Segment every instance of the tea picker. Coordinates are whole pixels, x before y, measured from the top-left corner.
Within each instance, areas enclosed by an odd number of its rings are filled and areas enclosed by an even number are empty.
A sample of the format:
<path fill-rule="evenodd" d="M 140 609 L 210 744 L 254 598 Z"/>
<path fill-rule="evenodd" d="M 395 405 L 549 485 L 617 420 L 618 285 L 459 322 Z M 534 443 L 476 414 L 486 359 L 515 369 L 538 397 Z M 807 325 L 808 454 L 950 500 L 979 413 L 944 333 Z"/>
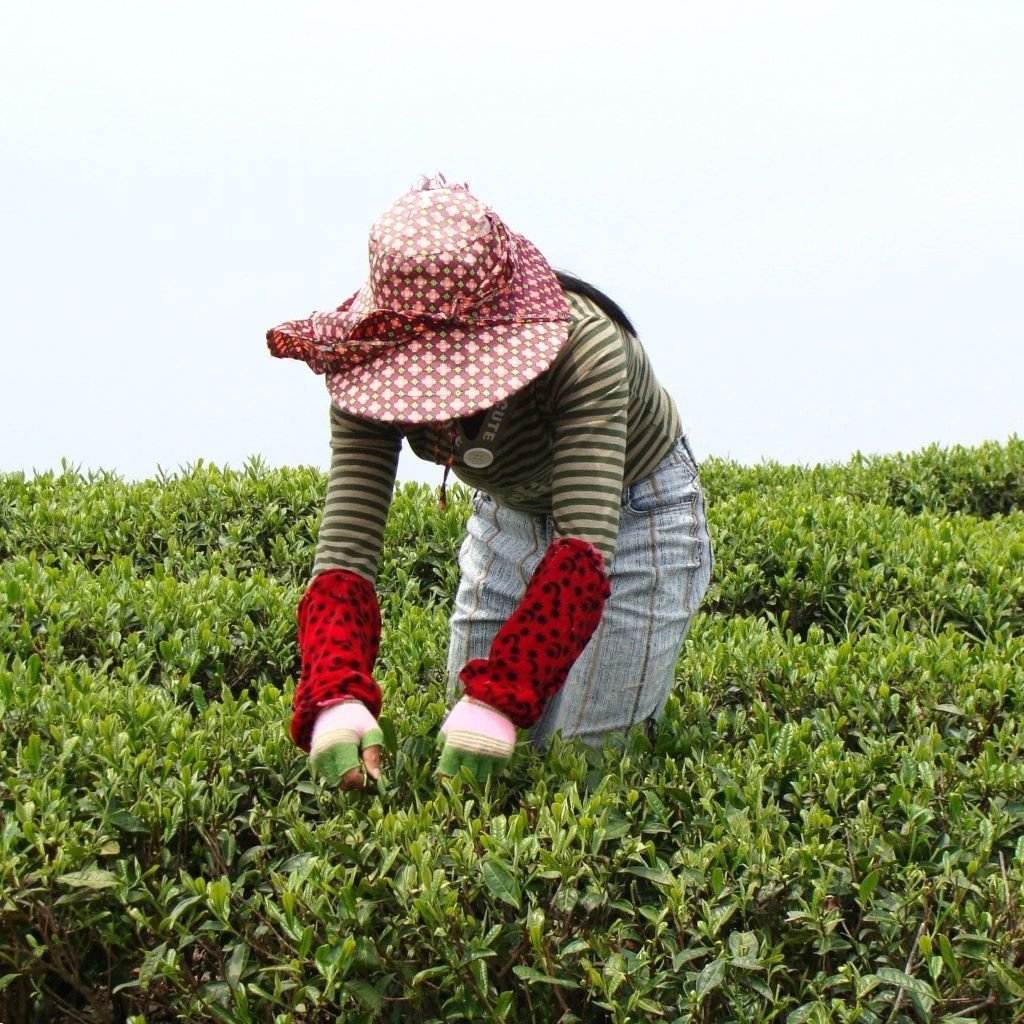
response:
<path fill-rule="evenodd" d="M 324 779 L 351 789 L 379 776 L 381 690 L 372 676 L 382 628 L 375 579 L 403 439 L 420 458 L 446 466 L 439 499 L 444 506 L 449 471 L 474 490 L 473 509 L 459 553 L 460 580 L 450 625 L 448 713 L 440 727 L 437 775 L 456 775 L 462 766 L 481 779 L 509 760 L 520 728 L 542 750 L 556 731 L 595 746 L 638 725 L 653 726 L 664 711 L 681 645 L 710 580 L 713 558 L 698 470 L 673 399 L 658 383 L 630 321 L 612 300 L 585 282 L 552 269 L 537 248 L 461 185 L 438 176 L 422 179 L 387 209 L 369 230 L 369 278 L 337 308 L 280 324 L 266 333 L 272 355 L 300 359 L 325 378 L 330 400 L 331 464 L 313 571 L 297 610 L 301 671 L 293 702 L 289 734 Z"/>

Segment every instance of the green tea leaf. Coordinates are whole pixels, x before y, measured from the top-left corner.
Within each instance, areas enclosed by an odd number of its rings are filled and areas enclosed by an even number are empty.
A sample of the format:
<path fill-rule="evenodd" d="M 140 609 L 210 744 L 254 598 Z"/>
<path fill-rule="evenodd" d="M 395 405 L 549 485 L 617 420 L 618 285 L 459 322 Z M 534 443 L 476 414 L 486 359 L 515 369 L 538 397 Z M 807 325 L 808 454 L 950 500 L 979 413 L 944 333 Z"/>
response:
<path fill-rule="evenodd" d="M 703 999 L 708 992 L 716 988 L 723 982 L 725 975 L 725 960 L 718 958 L 707 964 L 698 975 L 695 988 L 698 999 Z"/>
<path fill-rule="evenodd" d="M 231 987 L 235 988 L 238 984 L 249 958 L 249 948 L 247 944 L 243 943 L 237 943 L 231 957 L 228 962 L 225 974 L 226 980 Z"/>
<path fill-rule="evenodd" d="M 858 893 L 859 897 L 862 902 L 867 902 L 870 898 L 878 884 L 881 876 L 879 870 L 875 869 L 868 873 L 862 880 L 858 888 Z"/>
<path fill-rule="evenodd" d="M 136 816 L 125 810 L 118 810 L 111 813 L 109 817 L 110 822 L 123 831 L 140 833 L 148 831 L 148 828 L 143 821 Z"/>
<path fill-rule="evenodd" d="M 668 886 L 672 885 L 675 880 L 671 872 L 666 869 L 657 868 L 653 868 L 645 866 L 629 866 L 621 869 L 622 873 L 634 875 L 651 881 L 659 885 Z"/>
<path fill-rule="evenodd" d="M 110 871 L 94 868 L 90 868 L 58 876 L 58 881 L 69 886 L 96 890 L 113 887 L 118 884 L 117 876 Z"/>
<path fill-rule="evenodd" d="M 383 1005 L 383 996 L 377 989 L 370 984 L 362 981 L 354 980 L 345 982 L 345 989 L 352 992 L 363 1005 L 374 1011 L 379 1011 Z"/>
<path fill-rule="evenodd" d="M 489 891 L 497 898 L 519 910 L 521 903 L 521 892 L 511 867 L 507 862 L 495 857 L 489 857 L 481 863 L 481 872 L 485 884 Z"/>
<path fill-rule="evenodd" d="M 524 981 L 535 982 L 572 989 L 577 989 L 581 986 L 576 982 L 568 979 L 555 978 L 544 974 L 531 967 L 520 965 L 513 967 L 513 972 Z"/>
<path fill-rule="evenodd" d="M 889 967 L 880 967 L 875 972 L 876 976 L 883 981 L 908 990 L 933 1001 L 938 997 L 931 985 L 922 979 L 916 978 L 900 970 Z"/>

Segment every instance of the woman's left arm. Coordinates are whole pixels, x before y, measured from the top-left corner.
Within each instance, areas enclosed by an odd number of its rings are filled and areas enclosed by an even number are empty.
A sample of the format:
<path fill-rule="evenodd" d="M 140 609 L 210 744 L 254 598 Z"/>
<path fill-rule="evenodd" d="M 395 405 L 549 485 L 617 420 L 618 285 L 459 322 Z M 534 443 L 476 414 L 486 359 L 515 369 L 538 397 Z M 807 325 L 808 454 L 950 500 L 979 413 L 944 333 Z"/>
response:
<path fill-rule="evenodd" d="M 534 573 L 516 609 L 494 637 L 487 658 L 470 660 L 459 674 L 467 695 L 498 709 L 522 728 L 536 723 L 550 698 L 558 691 L 598 625 L 610 591 L 608 570 L 616 547 L 625 456 L 628 403 L 627 338 L 609 318 L 594 315 L 577 322 L 569 342 L 550 372 L 552 407 L 555 415 L 553 466 L 553 515 L 556 535 Z"/>
<path fill-rule="evenodd" d="M 552 405 L 555 418 L 553 432 L 552 499 L 555 537 L 578 537 L 598 547 L 608 567 L 613 559 L 618 535 L 627 439 L 629 394 L 628 379 L 628 338 L 610 318 L 591 316 L 578 323 L 571 340 L 550 371 Z"/>

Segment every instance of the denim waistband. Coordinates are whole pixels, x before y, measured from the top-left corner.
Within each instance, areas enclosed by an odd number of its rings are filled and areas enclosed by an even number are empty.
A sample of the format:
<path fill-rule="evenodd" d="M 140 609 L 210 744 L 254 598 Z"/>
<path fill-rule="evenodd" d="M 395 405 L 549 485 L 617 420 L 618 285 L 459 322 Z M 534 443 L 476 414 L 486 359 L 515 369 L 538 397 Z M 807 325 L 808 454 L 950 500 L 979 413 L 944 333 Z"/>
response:
<path fill-rule="evenodd" d="M 692 450 L 685 432 L 681 432 L 675 439 L 662 461 L 670 463 L 688 463 L 695 473 L 699 473 L 700 465 Z"/>

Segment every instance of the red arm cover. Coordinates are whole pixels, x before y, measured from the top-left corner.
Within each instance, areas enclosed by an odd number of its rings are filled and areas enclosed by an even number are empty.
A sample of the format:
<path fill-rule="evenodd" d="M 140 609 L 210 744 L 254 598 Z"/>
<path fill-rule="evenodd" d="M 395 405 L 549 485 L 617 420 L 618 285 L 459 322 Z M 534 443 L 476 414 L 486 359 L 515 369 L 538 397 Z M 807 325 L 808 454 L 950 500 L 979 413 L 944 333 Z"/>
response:
<path fill-rule="evenodd" d="M 335 568 L 319 573 L 309 585 L 298 605 L 298 642 L 301 659 L 301 675 L 294 697 L 290 733 L 293 740 L 304 751 L 309 751 L 313 724 L 323 702 L 335 700 L 340 697 L 353 697 L 363 701 L 375 717 L 379 716 L 382 694 L 371 673 L 378 651 L 381 629 L 379 606 L 374 586 L 365 578 L 348 570 Z"/>
<path fill-rule="evenodd" d="M 517 608 L 495 636 L 486 659 L 471 659 L 458 674 L 467 694 L 505 713 L 517 726 L 527 728 L 538 720 L 548 700 L 561 688 L 573 663 L 579 657 L 597 626 L 611 591 L 602 554 L 593 544 L 573 536 L 554 539 L 536 569 Z"/>

